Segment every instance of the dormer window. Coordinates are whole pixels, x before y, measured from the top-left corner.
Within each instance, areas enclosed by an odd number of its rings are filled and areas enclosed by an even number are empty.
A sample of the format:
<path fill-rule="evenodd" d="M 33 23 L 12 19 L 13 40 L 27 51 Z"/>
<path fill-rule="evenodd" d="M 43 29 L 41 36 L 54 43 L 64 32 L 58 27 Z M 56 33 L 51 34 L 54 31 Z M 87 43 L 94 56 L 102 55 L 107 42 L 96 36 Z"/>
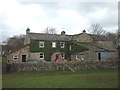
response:
<path fill-rule="evenodd" d="M 52 47 L 55 48 L 56 46 L 56 42 L 52 42 Z"/>
<path fill-rule="evenodd" d="M 40 41 L 39 45 L 41 46 L 39 47 L 44 47 L 44 42 L 42 41 Z"/>
<path fill-rule="evenodd" d="M 61 48 L 64 48 L 65 46 L 65 42 L 61 42 L 60 44 Z"/>

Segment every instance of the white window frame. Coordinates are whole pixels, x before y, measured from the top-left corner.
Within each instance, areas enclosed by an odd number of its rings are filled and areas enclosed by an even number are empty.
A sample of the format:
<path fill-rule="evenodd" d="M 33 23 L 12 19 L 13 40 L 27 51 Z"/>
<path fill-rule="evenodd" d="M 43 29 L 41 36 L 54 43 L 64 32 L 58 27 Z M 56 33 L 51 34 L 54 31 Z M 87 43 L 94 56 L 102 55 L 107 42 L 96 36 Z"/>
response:
<path fill-rule="evenodd" d="M 45 59 L 44 58 L 44 54 L 45 53 L 41 52 L 39 53 L 42 54 L 43 54 L 42 56 L 43 58 L 41 58 L 41 55 L 40 55 L 40 59 Z"/>
<path fill-rule="evenodd" d="M 72 48 L 70 44 L 69 48 L 71 51 Z"/>
<path fill-rule="evenodd" d="M 61 49 L 62 48 L 66 47 L 65 46 L 65 42 L 60 42 Z M 63 47 L 62 45 L 63 43 Z"/>
<path fill-rule="evenodd" d="M 52 42 L 52 47 L 55 48 L 56 48 L 56 42 Z"/>
<path fill-rule="evenodd" d="M 78 59 L 79 59 L 78 56 L 78 54 L 75 54 L 75 58 Z"/>
<path fill-rule="evenodd" d="M 44 41 L 40 41 L 39 43 L 39 47 L 43 48 L 44 46 Z M 43 44 L 43 46 L 40 46 L 40 44 Z"/>
<path fill-rule="evenodd" d="M 13 55 L 13 60 L 18 60 L 18 56 L 19 55 Z M 15 59 L 16 57 L 17 59 Z"/>
<path fill-rule="evenodd" d="M 63 51 L 61 56 L 63 57 L 61 58 L 65 58 L 65 53 Z"/>
<path fill-rule="evenodd" d="M 81 60 L 86 60 L 84 58 L 84 54 L 81 54 Z"/>

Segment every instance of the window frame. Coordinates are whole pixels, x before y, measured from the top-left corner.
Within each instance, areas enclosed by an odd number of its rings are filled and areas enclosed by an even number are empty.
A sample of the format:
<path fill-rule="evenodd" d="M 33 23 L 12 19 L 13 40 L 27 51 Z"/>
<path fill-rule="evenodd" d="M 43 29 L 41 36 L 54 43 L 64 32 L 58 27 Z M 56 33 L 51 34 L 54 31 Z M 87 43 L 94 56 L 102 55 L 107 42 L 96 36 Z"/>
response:
<path fill-rule="evenodd" d="M 65 53 L 63 51 L 61 56 L 63 57 L 61 58 L 65 58 Z"/>
<path fill-rule="evenodd" d="M 70 52 L 72 49 L 71 44 L 69 47 Z"/>
<path fill-rule="evenodd" d="M 40 59 L 44 59 L 44 54 L 45 53 L 41 52 L 40 53 Z M 42 56 L 43 58 L 41 58 L 41 54 L 43 54 Z"/>
<path fill-rule="evenodd" d="M 52 42 L 52 47 L 52 48 L 56 48 L 56 44 L 57 44 L 56 42 Z M 54 45 L 55 43 L 55 46 L 53 46 Z"/>
<path fill-rule="evenodd" d="M 80 59 L 78 58 L 78 54 L 75 54 L 75 55 L 76 60 Z"/>
<path fill-rule="evenodd" d="M 44 42 L 45 41 L 40 41 L 39 43 L 39 47 L 42 48 L 44 47 Z M 41 46 L 41 42 L 43 45 L 43 46 Z"/>
<path fill-rule="evenodd" d="M 81 59 L 81 60 L 85 60 L 85 55 L 83 54 L 80 55 Z"/>
<path fill-rule="evenodd" d="M 60 46 L 61 48 L 65 48 L 65 42 L 61 42 L 60 41 Z M 63 43 L 63 47 L 62 44 Z"/>
<path fill-rule="evenodd" d="M 18 60 L 18 58 L 18 56 L 19 55 L 14 55 L 13 56 L 13 60 L 17 60 Z M 17 57 L 14 57 L 16 56 L 17 56 Z M 14 58 L 17 58 L 17 59 L 16 59 Z"/>

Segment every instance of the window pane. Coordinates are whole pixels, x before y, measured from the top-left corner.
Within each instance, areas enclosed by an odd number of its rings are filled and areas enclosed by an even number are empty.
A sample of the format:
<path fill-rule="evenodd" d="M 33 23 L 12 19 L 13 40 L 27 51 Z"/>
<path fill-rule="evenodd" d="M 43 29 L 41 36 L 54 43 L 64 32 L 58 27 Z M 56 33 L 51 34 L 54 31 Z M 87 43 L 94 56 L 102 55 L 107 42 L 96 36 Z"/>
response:
<path fill-rule="evenodd" d="M 43 56 L 40 56 L 40 58 L 43 58 Z"/>
<path fill-rule="evenodd" d="M 12 58 L 15 60 L 19 59 L 18 58 L 18 56 L 16 55 Z"/>
<path fill-rule="evenodd" d="M 84 60 L 84 55 L 81 55 L 81 60 Z"/>
<path fill-rule="evenodd" d="M 70 51 L 71 49 L 71 44 L 69 47 Z"/>
<path fill-rule="evenodd" d="M 14 58 L 15 61 L 17 58 Z"/>
<path fill-rule="evenodd" d="M 43 43 L 40 43 L 40 46 L 43 46 Z"/>
<path fill-rule="evenodd" d="M 40 42 L 40 47 L 44 47 L 44 42 Z"/>
<path fill-rule="evenodd" d="M 56 47 L 56 42 L 52 42 L 52 47 Z"/>
<path fill-rule="evenodd" d="M 40 53 L 40 59 L 43 59 L 44 58 L 44 54 L 42 53 Z"/>
<path fill-rule="evenodd" d="M 64 58 L 64 51 L 62 54 L 62 58 Z"/>
<path fill-rule="evenodd" d="M 76 55 L 76 59 L 78 59 L 78 55 Z"/>
<path fill-rule="evenodd" d="M 65 43 L 63 42 L 61 42 L 61 48 L 64 48 Z"/>

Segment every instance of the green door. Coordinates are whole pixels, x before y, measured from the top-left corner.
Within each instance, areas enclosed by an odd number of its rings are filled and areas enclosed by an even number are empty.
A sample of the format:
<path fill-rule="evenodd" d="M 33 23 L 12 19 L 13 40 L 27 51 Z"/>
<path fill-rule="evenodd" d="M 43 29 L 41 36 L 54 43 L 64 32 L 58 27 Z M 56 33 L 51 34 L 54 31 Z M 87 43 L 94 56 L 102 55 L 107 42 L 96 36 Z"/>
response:
<path fill-rule="evenodd" d="M 56 61 L 58 58 L 58 54 L 56 54 Z"/>

